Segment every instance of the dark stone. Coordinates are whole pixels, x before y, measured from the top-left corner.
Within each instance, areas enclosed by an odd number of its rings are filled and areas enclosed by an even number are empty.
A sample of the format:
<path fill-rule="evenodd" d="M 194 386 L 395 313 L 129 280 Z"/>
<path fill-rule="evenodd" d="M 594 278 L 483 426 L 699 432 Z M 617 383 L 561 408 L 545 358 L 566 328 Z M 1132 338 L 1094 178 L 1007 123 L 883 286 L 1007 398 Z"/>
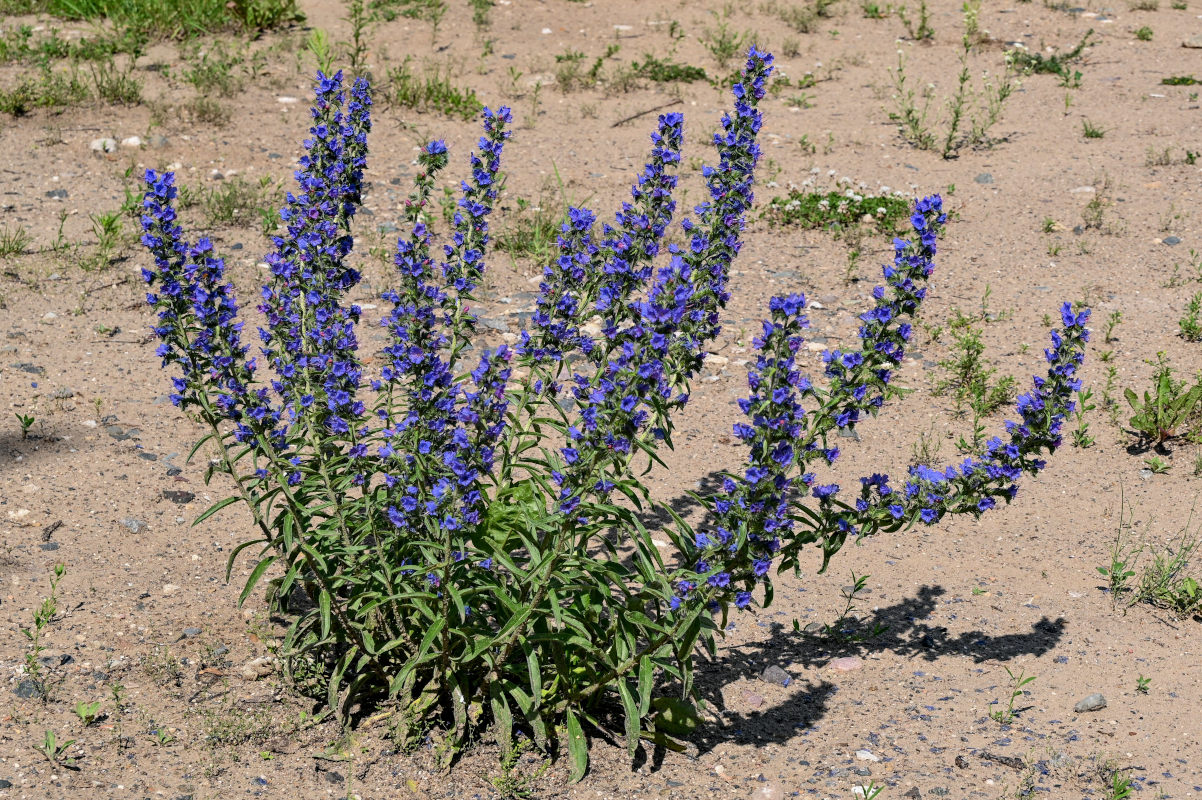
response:
<path fill-rule="evenodd" d="M 39 545 L 40 549 L 44 551 L 55 551 L 60 548 L 60 544 L 57 542 L 46 542 Z"/>
<path fill-rule="evenodd" d="M 184 629 L 182 633 L 184 638 L 193 638 L 200 635 L 202 632 L 202 628 L 193 627 L 189 627 Z"/>
<path fill-rule="evenodd" d="M 230 248 L 232 250 L 242 250 L 244 247 L 243 243 L 239 242 L 231 245 Z"/>
<path fill-rule="evenodd" d="M 994 183 L 994 179 L 991 173 L 980 173 L 974 178 L 974 182 L 987 185 Z"/>
<path fill-rule="evenodd" d="M 13 783 L 5 779 L 0 779 L 0 789 L 8 789 L 13 787 Z"/>
<path fill-rule="evenodd" d="M 268 158 L 274 160 L 284 158 L 281 154 L 273 152 L 268 153 Z"/>
<path fill-rule="evenodd" d="M 133 427 L 126 427 L 116 424 L 110 424 L 105 426 L 105 431 L 113 438 L 118 441 L 125 441 L 140 435 L 140 429 Z"/>
<path fill-rule="evenodd" d="M 1162 240 L 1163 244 L 1173 246 L 1181 243 L 1181 239 L 1175 235 L 1171 235 L 1166 237 Z"/>
<path fill-rule="evenodd" d="M 45 374 L 45 370 L 43 367 L 27 362 L 20 362 L 11 364 L 12 367 L 27 373 L 41 376 Z"/>
<path fill-rule="evenodd" d="M 138 457 L 144 460 L 151 461 L 155 461 L 159 458 L 156 454 L 143 451 L 139 451 L 137 454 Z"/>
<path fill-rule="evenodd" d="M 42 690 L 34 680 L 26 679 L 19 682 L 14 692 L 17 696 L 26 699 L 34 699 L 42 697 Z"/>
<path fill-rule="evenodd" d="M 192 502 L 195 498 L 195 494 L 189 491 L 173 490 L 164 490 L 162 493 L 163 498 L 173 503 L 183 505 Z"/>
<path fill-rule="evenodd" d="M 776 665 L 771 665 L 761 672 L 760 677 L 762 681 L 788 687 L 792 681 L 792 676 L 782 668 Z"/>
<path fill-rule="evenodd" d="M 175 467 L 170 467 L 166 472 L 167 475 L 173 477 L 182 474 L 182 469 Z"/>
<path fill-rule="evenodd" d="M 912 800 L 921 800 L 922 796 L 921 791 L 916 787 L 911 787 L 911 789 L 904 793 L 901 797 L 909 798 Z"/>
<path fill-rule="evenodd" d="M 328 771 L 323 774 L 326 781 L 332 784 L 341 784 L 345 779 L 343 775 L 336 771 Z"/>
<path fill-rule="evenodd" d="M 48 191 L 44 194 L 47 198 L 58 199 L 67 199 L 68 195 L 66 190 L 61 188 Z"/>

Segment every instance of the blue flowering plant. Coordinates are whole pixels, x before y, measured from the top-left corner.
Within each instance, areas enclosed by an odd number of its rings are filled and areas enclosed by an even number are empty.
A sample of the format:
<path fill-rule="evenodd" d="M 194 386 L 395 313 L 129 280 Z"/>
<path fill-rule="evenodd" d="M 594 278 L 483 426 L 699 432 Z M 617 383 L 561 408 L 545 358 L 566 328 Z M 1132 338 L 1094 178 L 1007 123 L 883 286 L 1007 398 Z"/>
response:
<path fill-rule="evenodd" d="M 369 377 L 357 344 L 361 310 L 346 299 L 361 277 L 353 265 L 351 227 L 363 186 L 371 103 L 368 83 L 318 74 L 310 135 L 286 203 L 258 307 L 258 349 L 253 358 L 223 264 L 207 238 L 186 242 L 176 215 L 174 175 L 147 171 L 142 224 L 154 267 L 145 271 L 164 365 L 174 369 L 172 400 L 206 429 L 213 472 L 225 473 L 234 492 L 199 517 L 244 503 L 256 534 L 230 554 L 227 577 L 242 552 L 254 553 L 241 600 L 266 578 L 293 617 L 284 648 L 293 671 L 322 675 L 326 700 L 340 714 L 369 702 L 393 705 L 401 732 L 435 729 L 447 758 L 487 731 L 507 754 L 520 734 L 547 752 L 566 752 L 577 780 L 588 767 L 587 731 L 619 727 L 633 755 L 643 739 L 671 747 L 695 695 L 693 657 L 697 646 L 712 646 L 727 612 L 769 604 L 772 572 L 797 568 L 803 547 L 817 545 L 826 564 L 847 540 L 964 513 L 977 515 L 1014 496 L 1019 475 L 1041 469 L 1071 408 L 1089 313 L 1063 309 L 1064 331 L 1053 333 L 1048 372 L 1018 402 L 1019 418 L 980 453 L 942 471 L 916 466 L 896 485 L 881 473 L 862 478 L 856 497 L 815 476 L 839 457 L 834 435 L 877 413 L 894 391 L 891 372 L 901 363 L 946 218 L 939 197 L 920 199 L 861 327 L 858 347 L 825 352 L 825 376 L 812 381 L 800 369 L 806 302 L 801 294 L 774 298 L 759 336 L 736 434 L 748 447 L 747 463 L 725 475 L 720 492 L 699 499 L 709 516 L 694 528 L 678 515 L 657 543 L 643 521 L 653 502 L 643 477 L 672 443 L 673 422 L 716 334 L 752 196 L 762 98 L 773 59 L 753 49 L 716 138 L 717 163 L 702 170 L 709 197 L 679 222 L 682 244 L 668 244 L 683 135 L 681 115 L 660 116 L 648 163 L 612 221 L 602 222 L 587 208 L 568 208 L 529 329 L 512 346 L 477 350 L 476 290 L 483 277 L 511 112 L 488 110 L 449 232 L 437 247 L 429 206 L 449 154 L 441 141 L 424 146 L 407 210 L 408 232 L 397 243 L 381 368 Z"/>

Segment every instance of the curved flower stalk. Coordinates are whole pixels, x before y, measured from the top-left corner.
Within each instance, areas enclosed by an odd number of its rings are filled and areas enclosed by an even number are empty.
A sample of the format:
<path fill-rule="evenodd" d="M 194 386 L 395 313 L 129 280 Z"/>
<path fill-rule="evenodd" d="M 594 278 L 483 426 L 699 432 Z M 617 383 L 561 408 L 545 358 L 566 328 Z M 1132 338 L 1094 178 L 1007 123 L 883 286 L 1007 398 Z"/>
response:
<path fill-rule="evenodd" d="M 713 519 L 689 541 L 679 542 L 693 566 L 676 577 L 676 608 L 695 600 L 716 608 L 732 601 L 738 609 L 752 606 L 756 585 L 765 584 L 764 605 L 771 603 L 770 570 L 797 569 L 799 552 L 807 545 L 818 543 L 823 552 L 823 569 L 848 537 L 895 531 L 918 522 L 935 524 L 948 514 L 979 514 L 1013 498 L 1022 473 L 1035 474 L 1047 464 L 1040 456 L 1059 447 L 1062 423 L 1075 406 L 1071 395 L 1081 386 L 1074 374 L 1083 357 L 1088 309 L 1075 314 L 1068 303 L 1062 309 L 1063 331 L 1053 331 L 1047 377 L 1034 377 L 1034 390 L 1017 398 L 1021 421 L 1006 421 L 1009 442 L 993 437 L 982 455 L 939 470 L 913 465 L 903 486 L 891 487 L 888 475 L 876 474 L 860 478 L 860 496 L 852 505 L 839 499 L 839 485 L 817 483 L 812 467 L 833 464 L 840 452 L 826 443 L 826 434 L 838 428 L 853 428 L 864 413 L 875 414 L 890 390 L 891 368 L 900 364 L 910 332 L 909 319 L 925 296 L 924 280 L 932 273 L 937 238 L 945 219 L 938 196 L 918 201 L 912 221 L 916 240 L 895 240 L 895 263 L 883 271 L 888 287 L 874 289 L 875 307 L 862 315 L 859 351 L 828 351 L 823 354 L 829 385 L 823 390 L 797 371 L 793 358 L 803 340 L 805 296 L 775 297 L 770 304 L 772 317 L 755 343 L 760 352 L 747 380 L 753 393 L 739 404 L 752 422 L 736 424 L 735 433 L 752 451 L 743 473 L 725 478 L 722 495 L 709 499 Z M 804 400 L 814 403 L 812 410 L 802 409 Z M 817 502 L 811 505 L 802 501 L 811 494 Z"/>

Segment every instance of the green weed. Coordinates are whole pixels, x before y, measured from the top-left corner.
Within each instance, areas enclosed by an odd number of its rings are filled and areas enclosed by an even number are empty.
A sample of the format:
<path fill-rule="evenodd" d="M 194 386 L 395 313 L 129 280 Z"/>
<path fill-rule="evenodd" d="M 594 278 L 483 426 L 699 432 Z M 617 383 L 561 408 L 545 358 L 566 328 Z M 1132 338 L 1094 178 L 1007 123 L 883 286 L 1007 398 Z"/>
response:
<path fill-rule="evenodd" d="M 1131 388 L 1125 389 L 1124 395 L 1134 414 L 1128 422 L 1145 443 L 1161 449 L 1166 442 L 1184 433 L 1182 428 L 1197 410 L 1202 402 L 1202 383 L 1187 388 L 1187 382 L 1173 378 L 1175 371 L 1163 353 L 1158 353 L 1152 389 L 1144 392 L 1142 401 Z"/>
<path fill-rule="evenodd" d="M 1007 52 L 1007 58 L 1013 66 L 1027 74 L 1052 74 L 1064 76 L 1070 73 L 1069 66 L 1081 60 L 1084 56 L 1084 50 L 1096 42 L 1094 38 L 1094 31 L 1090 28 L 1074 48 L 1063 53 L 1044 54 L 1042 45 L 1038 50 L 1012 50 Z"/>
<path fill-rule="evenodd" d="M 909 205 L 907 200 L 890 195 L 877 196 L 835 192 L 806 191 L 794 188 L 785 195 L 772 198 L 763 211 L 763 217 L 772 227 L 798 227 L 806 229 L 821 229 L 840 232 L 869 222 L 882 232 L 899 233 L 909 220 Z"/>
<path fill-rule="evenodd" d="M 1196 342 L 1202 339 L 1202 322 L 1199 321 L 1202 314 L 1202 292 L 1194 293 L 1187 306 L 1186 315 L 1179 320 L 1180 335 L 1189 342 Z"/>
<path fill-rule="evenodd" d="M 11 229 L 6 225 L 0 232 L 0 258 L 7 258 L 22 254 L 32 241 L 32 237 L 24 227 L 19 225 Z"/>
<path fill-rule="evenodd" d="M 447 67 L 441 68 L 436 65 L 427 65 L 419 75 L 410 66 L 410 60 L 408 56 L 402 64 L 389 70 L 386 96 L 395 105 L 421 112 L 435 112 L 469 121 L 479 115 L 484 108 L 473 89 L 454 86 L 451 80 L 451 68 Z"/>
<path fill-rule="evenodd" d="M 11 14 L 43 13 L 69 20 L 108 21 L 115 30 L 127 31 L 157 39 L 183 39 L 208 33 L 230 31 L 254 33 L 291 24 L 303 19 L 295 0 L 0 0 L 0 13 Z"/>
<path fill-rule="evenodd" d="M 1003 725 L 1009 725 L 1016 715 L 1021 713 L 1021 709 L 1015 710 L 1014 705 L 1016 699 L 1024 695 L 1023 687 L 1035 681 L 1037 676 L 1025 676 L 1025 670 L 1021 670 L 1017 675 L 1006 665 L 1005 669 L 1009 677 L 1011 685 L 1011 691 L 1005 709 L 999 708 L 989 713 L 989 717 Z"/>

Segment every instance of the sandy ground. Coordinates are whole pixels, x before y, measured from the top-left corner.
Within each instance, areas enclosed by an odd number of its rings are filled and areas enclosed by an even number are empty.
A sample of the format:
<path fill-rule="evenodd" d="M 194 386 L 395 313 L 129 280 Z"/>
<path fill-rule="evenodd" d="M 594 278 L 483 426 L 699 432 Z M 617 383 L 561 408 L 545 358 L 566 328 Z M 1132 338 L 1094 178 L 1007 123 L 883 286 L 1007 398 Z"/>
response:
<path fill-rule="evenodd" d="M 1086 416 L 1097 443 L 1088 449 L 1066 446 L 1006 510 L 849 546 L 823 576 L 816 551 L 799 577 L 782 576 L 772 608 L 735 617 L 715 657 L 699 670 L 715 718 L 684 755 L 645 752 L 632 768 L 619 738 L 594 737 L 593 768 L 582 783 L 568 786 L 566 767 L 528 755 L 517 768 L 531 797 L 615 798 L 786 797 L 850 798 L 871 780 L 896 798 L 1107 797 L 1117 769 L 1146 797 L 1202 797 L 1202 628 L 1145 605 L 1116 610 L 1096 568 L 1108 563 L 1125 497 L 1133 539 L 1166 545 L 1186 527 L 1201 482 L 1193 475 L 1198 446 L 1174 442 L 1166 475 L 1149 473 L 1122 410 L 1112 418 L 1099 403 L 1112 364 L 1112 395 L 1145 388 L 1161 350 L 1187 378 L 1202 366 L 1197 347 L 1177 336 L 1177 321 L 1202 280 L 1199 165 L 1185 163 L 1187 150 L 1202 150 L 1197 87 L 1160 85 L 1164 76 L 1202 74 L 1202 51 L 1181 44 L 1202 30 L 1198 9 L 989 5 L 979 19 L 989 37 L 969 60 L 975 86 L 1001 73 L 1006 43 L 1070 48 L 1092 27 L 1098 38 L 1079 63 L 1080 88 L 1066 88 L 1055 75 L 1027 75 L 1007 103 L 990 148 L 966 148 L 950 161 L 906 144 L 889 116 L 898 50 L 913 86 L 934 85 L 931 113 L 943 119 L 960 63 L 960 4 L 931 2 L 932 43 L 914 43 L 896 16 L 872 20 L 845 0 L 804 34 L 790 31 L 768 4 L 500 0 L 485 31 L 473 26 L 467 4 L 453 0 L 435 36 L 427 23 L 400 18 L 375 30 L 369 62 L 379 76 L 411 54 L 414 64 L 440 63 L 489 105 L 513 104 L 518 124 L 506 154 L 507 192 L 496 226 L 517 225 L 520 198 L 557 209 L 565 199 L 612 211 L 642 164 L 655 114 L 615 122 L 668 103 L 686 114 L 684 205 L 702 196 L 695 174 L 727 96 L 706 82 L 562 90 L 554 55 L 579 50 L 587 63 L 619 44 L 603 68 L 610 76 L 649 53 L 727 75 L 698 39 L 721 21 L 777 53 L 779 73 L 818 82 L 766 98 L 758 206 L 809 179 L 824 187 L 846 177 L 862 191 L 942 192 L 955 216 L 942 246 L 924 321 L 939 326 L 957 309 L 978 313 L 988 290 L 989 321 L 982 324 L 990 365 L 1024 383 L 1040 368 L 1046 317 L 1065 299 L 1093 305 L 1095 337 L 1083 372 L 1100 408 Z M 0 455 L 0 622 L 0 798 L 495 797 L 499 768 L 487 742 L 442 775 L 427 751 L 397 755 L 382 723 L 367 723 L 344 737 L 333 723 L 309 724 L 313 706 L 270 669 L 248 681 L 246 665 L 271 655 L 282 629 L 259 595 L 237 609 L 242 563 L 226 585 L 223 562 L 249 522 L 233 509 L 193 528 L 189 522 L 225 489 L 202 483 L 203 464 L 184 459 L 198 433 L 166 400 L 137 271 L 150 260 L 130 239 L 107 268 L 84 270 L 97 242 L 88 215 L 120 209 L 130 169 L 172 167 L 197 190 L 239 177 L 288 180 L 307 122 L 309 58 L 299 29 L 238 46 L 264 52 L 261 74 L 228 100 L 229 125 L 195 124 L 171 109 L 196 93 L 169 75 L 181 65 L 177 47 L 157 44 L 136 66 L 151 106 L 87 106 L 0 120 L 0 222 L 32 233 L 29 251 L 0 262 Z M 890 240 L 871 235 L 850 283 L 847 242 L 823 232 L 771 227 L 757 215 L 736 266 L 724 333 L 679 425 L 678 448 L 652 480 L 658 497 L 676 499 L 744 457 L 728 431 L 736 416 L 748 336 L 773 293 L 802 290 L 820 301 L 813 333 L 830 345 L 850 340 Z M 420 142 L 445 136 L 459 166 L 477 134 L 474 123 L 377 104 L 361 252 L 367 279 L 354 299 L 372 305 L 390 278 L 374 247 L 386 254 Z M 916 390 L 861 427 L 836 475 L 903 471 L 921 434 L 929 434 L 949 461 L 968 426 L 934 390 L 951 338 L 919 335 L 899 381 Z M 537 263 L 493 257 L 484 311 L 498 340 L 517 331 L 537 288 Z M 43 654 L 54 685 L 49 701 L 23 696 L 25 636 L 56 562 L 66 565 Z M 261 281 L 264 241 L 255 224 L 212 231 L 245 299 Z M 851 573 L 870 575 L 852 613 L 865 637 L 834 639 L 803 631 L 837 620 Z M 53 766 L 35 750 L 48 729 L 69 740 L 75 770 Z M 336 2 L 305 2 L 308 24 L 347 37 Z M 1030 677 L 1008 726 L 989 718 L 1011 695 L 1011 673 Z M 96 153 L 92 140 L 134 136 L 144 143 Z M 100 719 L 85 728 L 73 709 L 100 700 Z M 1077 714 L 1073 705 L 1098 691 L 1107 707 Z M 774 664 L 792 676 L 787 687 L 760 678 Z M 1104 342 L 1105 317 L 1117 310 L 1123 319 Z M 1085 138 L 1083 119 L 1104 128 L 1103 138 Z M 1 86 L 27 66 L 0 66 Z M 26 439 L 13 416 L 36 417 Z"/>

